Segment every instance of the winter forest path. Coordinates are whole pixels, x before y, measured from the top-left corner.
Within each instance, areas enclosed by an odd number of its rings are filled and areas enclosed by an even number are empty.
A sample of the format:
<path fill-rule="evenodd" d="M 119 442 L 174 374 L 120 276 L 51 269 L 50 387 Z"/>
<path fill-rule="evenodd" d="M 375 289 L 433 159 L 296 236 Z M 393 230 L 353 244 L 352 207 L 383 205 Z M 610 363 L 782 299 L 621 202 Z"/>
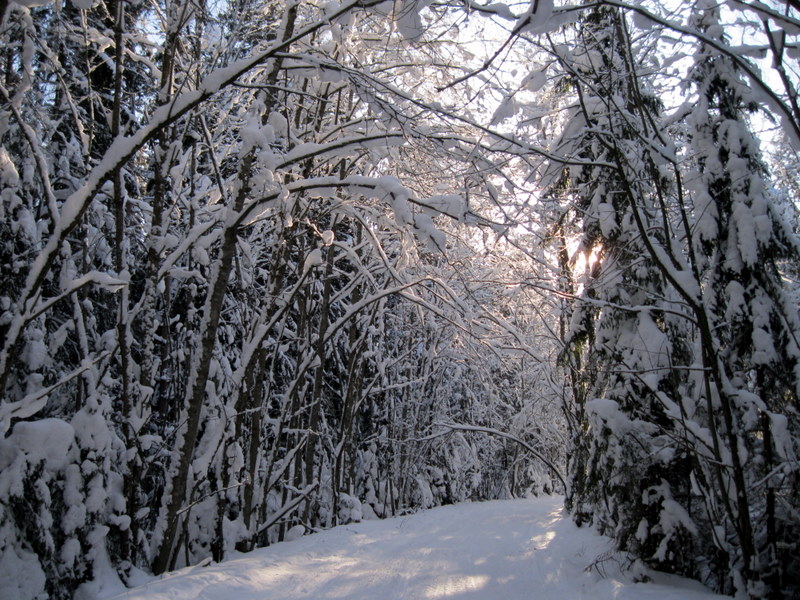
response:
<path fill-rule="evenodd" d="M 656 576 L 661 583 L 633 583 L 629 574 L 621 574 L 612 559 L 599 565 L 605 576 L 588 566 L 611 549 L 611 542 L 587 529 L 577 529 L 561 508 L 563 499 L 557 496 L 530 500 L 498 501 L 447 506 L 389 520 L 354 523 L 236 557 L 221 564 L 185 569 L 114 596 L 116 600 L 281 600 L 309 599 L 388 600 L 458 599 L 471 600 L 608 600 L 710 600 L 721 597 L 706 591 L 696 583 L 674 577 Z"/>

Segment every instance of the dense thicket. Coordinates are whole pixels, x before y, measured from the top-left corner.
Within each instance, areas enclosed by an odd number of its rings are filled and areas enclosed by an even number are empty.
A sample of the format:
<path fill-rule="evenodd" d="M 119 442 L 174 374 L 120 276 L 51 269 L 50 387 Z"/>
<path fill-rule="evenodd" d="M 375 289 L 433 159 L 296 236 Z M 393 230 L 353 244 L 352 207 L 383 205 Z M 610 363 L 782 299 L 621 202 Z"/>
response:
<path fill-rule="evenodd" d="M 137 2 L 79 0 L 45 5 L 0 4 L 0 394 L 0 588 L 20 599 L 90 594 L 114 577 L 133 582 L 141 571 L 159 573 L 341 523 L 463 500 L 563 491 L 578 524 L 591 523 L 647 565 L 695 577 L 722 591 L 775 599 L 800 591 L 798 472 L 800 365 L 795 150 L 800 144 L 797 91 L 800 16 L 794 3 L 684 3 L 672 12 L 658 3 L 589 2 L 578 5 L 399 2 Z"/>
<path fill-rule="evenodd" d="M 389 84 L 407 78 L 416 58 L 383 45 L 398 25 L 414 28 L 414 18 L 361 9 L 361 3 L 325 6 L 262 2 L 208 6 L 187 2 L 156 5 L 105 3 L 29 8 L 11 3 L 3 20 L 2 212 L 3 350 L 0 360 L 3 434 L 0 482 L 2 588 L 15 597 L 71 597 L 79 585 L 114 569 L 125 581 L 140 570 L 159 572 L 283 539 L 289 529 L 306 530 L 455 501 L 554 490 L 554 477 L 546 463 L 523 460 L 518 442 L 452 426 L 498 428 L 537 443 L 537 451 L 554 469 L 561 452 L 557 438 L 538 435 L 559 428 L 557 410 L 528 402 L 532 390 L 550 386 L 517 329 L 532 326 L 504 296 L 504 266 L 475 259 L 477 236 L 446 237 L 449 222 L 487 225 L 459 190 L 480 187 L 488 174 L 459 130 L 439 121 Z M 494 316 L 501 303 L 510 306 L 502 320 Z"/>

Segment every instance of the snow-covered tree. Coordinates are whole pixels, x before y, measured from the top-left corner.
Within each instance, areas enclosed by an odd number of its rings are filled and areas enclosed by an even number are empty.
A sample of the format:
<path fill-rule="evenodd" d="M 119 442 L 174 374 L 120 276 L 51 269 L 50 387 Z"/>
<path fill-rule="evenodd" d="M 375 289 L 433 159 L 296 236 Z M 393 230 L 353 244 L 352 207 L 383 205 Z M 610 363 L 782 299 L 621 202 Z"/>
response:
<path fill-rule="evenodd" d="M 726 551 L 737 588 L 745 584 L 753 596 L 777 597 L 797 587 L 797 581 L 789 575 L 796 567 L 796 558 L 778 551 L 778 546 L 795 535 L 798 526 L 788 514 L 796 510 L 785 491 L 796 487 L 797 470 L 788 467 L 797 451 L 798 343 L 800 332 L 797 309 L 784 278 L 787 266 L 799 261 L 797 240 L 788 227 L 769 190 L 757 140 L 753 136 L 747 118 L 758 108 L 745 88 L 737 64 L 712 46 L 728 46 L 718 7 L 701 2 L 691 24 L 707 38 L 701 43 L 690 78 L 698 100 L 689 118 L 690 147 L 696 166 L 687 176 L 695 218 L 691 252 L 695 256 L 703 302 L 698 314 L 698 342 L 706 377 L 697 402 L 706 404 L 706 425 L 711 433 L 714 450 L 726 472 L 716 473 L 718 502 L 726 508 L 726 520 L 716 530 L 715 543 Z"/>
<path fill-rule="evenodd" d="M 562 363 L 571 382 L 568 410 L 572 413 L 568 503 L 578 523 L 589 522 L 616 539 L 619 544 L 662 568 L 686 570 L 692 561 L 677 552 L 695 526 L 676 509 L 675 496 L 687 494 L 688 481 L 678 475 L 686 458 L 685 450 L 676 451 L 673 426 L 658 395 L 676 395 L 686 374 L 675 369 L 682 361 L 681 323 L 674 320 L 667 282 L 653 254 L 668 245 L 663 209 L 672 183 L 657 169 L 659 147 L 663 145 L 651 123 L 658 118 L 659 103 L 648 89 L 623 13 L 612 7 L 594 7 L 584 12 L 574 34 L 577 39 L 568 52 L 557 52 L 562 71 L 562 87 L 572 92 L 569 118 L 556 146 L 560 161 L 549 168 L 559 174 L 549 193 L 562 206 L 558 234 L 563 252 L 573 253 L 562 258 L 562 292 L 574 296 L 565 324 Z M 575 249 L 563 248 L 571 236 L 576 236 Z M 574 219 L 580 226 L 573 231 L 566 223 Z"/>

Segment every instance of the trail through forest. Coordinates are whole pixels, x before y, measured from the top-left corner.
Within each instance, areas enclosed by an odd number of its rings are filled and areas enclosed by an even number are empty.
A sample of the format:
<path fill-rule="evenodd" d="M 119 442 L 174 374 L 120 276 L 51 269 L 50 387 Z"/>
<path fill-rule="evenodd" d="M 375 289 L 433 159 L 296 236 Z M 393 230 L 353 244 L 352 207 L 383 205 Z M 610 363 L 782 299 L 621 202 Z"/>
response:
<path fill-rule="evenodd" d="M 749 600 L 800 598 L 800 0 L 659 2 L 648 0 L 0 0 L 0 600 L 92 600 L 112 597 L 228 600 L 314 598 L 691 598 L 683 587 L 640 587 L 608 559 L 592 563 L 613 545 L 647 567 L 695 579 L 715 592 Z M 467 506 L 458 503 L 553 494 L 562 499 Z M 280 545 L 297 528 L 319 532 L 344 527 Z"/>
<path fill-rule="evenodd" d="M 342 599 L 355 600 L 431 599 L 552 600 L 606 599 L 653 600 L 711 600 L 718 597 L 690 580 L 651 573 L 652 583 L 634 583 L 632 572 L 620 572 L 620 556 L 612 551 L 612 542 L 586 528 L 578 529 L 562 509 L 563 498 L 555 496 L 533 499 L 451 505 L 391 519 L 350 524 L 255 551 L 219 564 L 192 567 L 151 580 L 133 589 L 111 596 L 115 600 L 244 600 Z M 111 600 L 109 592 L 101 597 Z"/>

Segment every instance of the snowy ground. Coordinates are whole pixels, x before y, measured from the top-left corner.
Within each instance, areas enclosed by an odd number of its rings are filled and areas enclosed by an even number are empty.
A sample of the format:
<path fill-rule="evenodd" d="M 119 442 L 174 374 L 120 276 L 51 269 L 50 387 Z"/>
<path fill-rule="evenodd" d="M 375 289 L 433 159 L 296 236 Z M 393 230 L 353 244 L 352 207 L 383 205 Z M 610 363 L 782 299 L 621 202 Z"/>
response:
<path fill-rule="evenodd" d="M 709 600 L 719 598 L 692 581 L 657 575 L 656 583 L 633 583 L 629 575 L 622 575 L 612 559 L 598 565 L 605 578 L 594 568 L 586 568 L 611 548 L 610 542 L 585 529 L 577 529 L 561 510 L 562 498 L 553 497 L 531 500 L 500 501 L 443 507 L 385 521 L 369 521 L 344 526 L 263 549 L 215 565 L 185 569 L 115 595 L 115 600 L 288 600 L 303 599 L 392 600 L 396 599 L 543 600 L 613 599 L 634 600 Z"/>

